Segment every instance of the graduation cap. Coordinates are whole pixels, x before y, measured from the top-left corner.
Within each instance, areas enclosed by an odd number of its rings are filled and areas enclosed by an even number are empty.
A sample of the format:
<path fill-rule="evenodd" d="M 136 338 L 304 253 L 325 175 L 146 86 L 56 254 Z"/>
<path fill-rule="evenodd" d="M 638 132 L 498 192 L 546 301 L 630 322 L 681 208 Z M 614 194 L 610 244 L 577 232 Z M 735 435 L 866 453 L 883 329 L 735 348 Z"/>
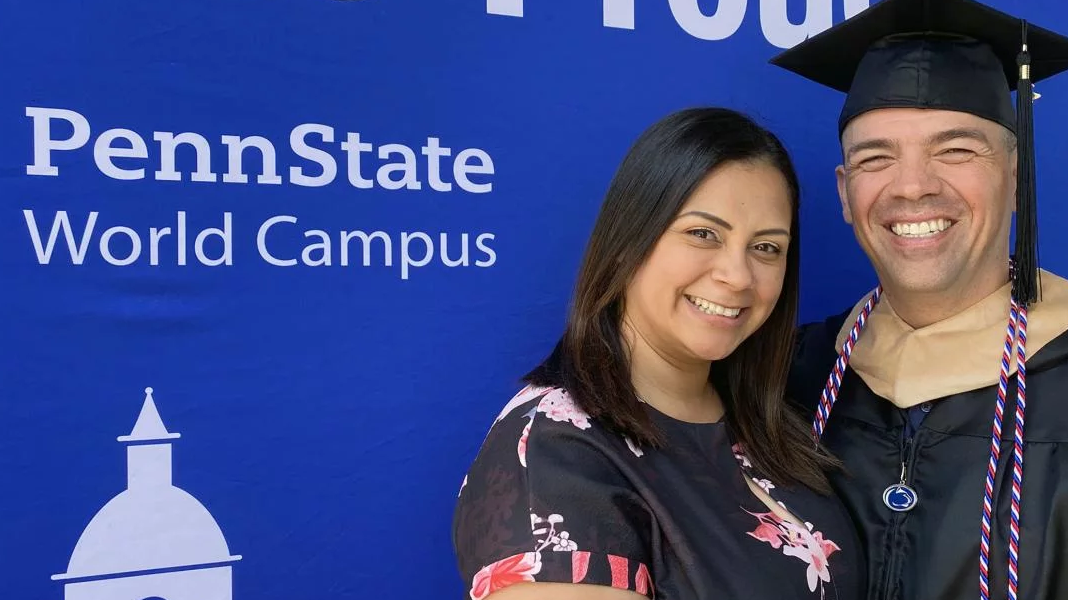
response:
<path fill-rule="evenodd" d="M 1016 134 L 1018 158 L 1016 236 L 1013 276 L 1013 296 L 1025 308 L 1038 299 L 1037 230 L 1032 112 L 1033 84 L 1068 69 L 1068 38 L 972 0 L 882 0 L 855 16 L 799 44 L 773 58 L 770 63 L 847 94 L 838 122 L 840 135 L 852 118 L 872 109 L 896 107 L 928 108 L 967 112 L 1002 125 Z M 1015 110 L 1010 92 L 1017 91 Z"/>

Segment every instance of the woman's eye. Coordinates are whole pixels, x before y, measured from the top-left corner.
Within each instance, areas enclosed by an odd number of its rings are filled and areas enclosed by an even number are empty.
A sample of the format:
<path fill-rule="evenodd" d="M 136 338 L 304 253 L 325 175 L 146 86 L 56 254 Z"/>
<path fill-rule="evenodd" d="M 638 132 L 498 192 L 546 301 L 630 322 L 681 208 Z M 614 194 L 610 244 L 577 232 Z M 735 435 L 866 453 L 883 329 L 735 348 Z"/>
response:
<path fill-rule="evenodd" d="M 696 229 L 690 231 L 690 235 L 692 235 L 701 239 L 710 240 L 716 241 L 718 237 L 715 232 L 709 229 Z"/>
<path fill-rule="evenodd" d="M 780 249 L 777 245 L 770 243 L 761 243 L 754 246 L 758 251 L 770 254 L 778 254 L 782 251 Z"/>

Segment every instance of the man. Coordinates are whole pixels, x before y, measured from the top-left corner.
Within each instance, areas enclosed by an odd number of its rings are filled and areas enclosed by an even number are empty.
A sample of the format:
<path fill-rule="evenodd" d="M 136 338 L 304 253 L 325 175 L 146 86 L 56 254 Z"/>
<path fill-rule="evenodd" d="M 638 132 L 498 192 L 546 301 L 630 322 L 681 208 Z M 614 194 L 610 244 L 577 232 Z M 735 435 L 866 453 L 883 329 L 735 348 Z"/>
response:
<path fill-rule="evenodd" d="M 790 393 L 813 417 L 813 434 L 845 463 L 847 473 L 834 476 L 835 485 L 854 518 L 868 552 L 868 599 L 941 600 L 1068 598 L 1068 281 L 1036 267 L 1031 84 L 1068 67 L 1068 40 L 971 0 L 883 0 L 855 17 L 781 54 L 773 63 L 847 94 L 839 125 L 844 162 L 836 171 L 844 216 L 877 273 L 880 285 L 848 312 L 801 328 Z M 1013 212 L 1017 218 L 1015 252 L 1009 250 Z M 1015 111 L 1010 90 L 1020 87 Z"/>

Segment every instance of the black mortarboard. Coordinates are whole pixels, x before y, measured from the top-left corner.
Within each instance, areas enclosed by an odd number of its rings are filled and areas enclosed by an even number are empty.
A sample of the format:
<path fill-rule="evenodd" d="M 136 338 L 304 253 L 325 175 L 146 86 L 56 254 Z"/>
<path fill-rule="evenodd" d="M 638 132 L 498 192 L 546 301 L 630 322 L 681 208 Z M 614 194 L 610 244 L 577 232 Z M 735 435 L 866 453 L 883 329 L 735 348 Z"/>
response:
<path fill-rule="evenodd" d="M 1014 296 L 1025 307 L 1037 299 L 1036 216 L 1032 109 L 1034 83 L 1068 68 L 1068 38 L 971 0 L 882 0 L 855 16 L 799 44 L 773 58 L 771 63 L 848 94 L 838 121 L 839 135 L 851 119 L 870 109 L 896 107 L 933 108 L 967 112 L 1003 125 L 1016 134 L 1018 141 L 1018 167 Z M 1011 91 L 1018 92 L 1014 111 Z"/>

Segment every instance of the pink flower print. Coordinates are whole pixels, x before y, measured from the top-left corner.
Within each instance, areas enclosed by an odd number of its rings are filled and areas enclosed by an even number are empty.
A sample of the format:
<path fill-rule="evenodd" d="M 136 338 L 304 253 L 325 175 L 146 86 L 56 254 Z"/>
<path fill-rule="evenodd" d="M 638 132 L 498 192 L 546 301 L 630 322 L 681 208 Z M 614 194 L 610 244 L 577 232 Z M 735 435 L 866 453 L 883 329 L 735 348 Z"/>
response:
<path fill-rule="evenodd" d="M 517 447 L 517 451 L 520 463 L 524 468 L 527 466 L 526 459 L 527 442 L 528 442 L 529 435 L 533 421 L 533 414 L 522 431 Z"/>
<path fill-rule="evenodd" d="M 590 552 L 586 551 L 576 551 L 571 552 L 572 558 L 572 583 L 579 583 L 583 581 L 587 574 L 590 561 Z"/>
<path fill-rule="evenodd" d="M 753 477 L 752 479 L 754 483 L 766 492 L 770 494 L 770 490 L 775 488 L 775 487 L 770 480 Z"/>
<path fill-rule="evenodd" d="M 541 558 L 539 553 L 533 552 L 529 552 L 509 557 L 483 567 L 473 578 L 470 594 L 471 600 L 481 600 L 494 592 L 516 583 L 536 581 L 533 576 L 541 571 Z"/>
<path fill-rule="evenodd" d="M 639 566 L 635 576 L 635 591 L 640 594 L 646 594 L 653 586 L 648 569 L 644 563 L 638 565 Z"/>
<path fill-rule="evenodd" d="M 568 421 L 580 429 L 586 430 L 591 426 L 588 415 L 576 405 L 570 395 L 564 390 L 557 388 L 546 394 L 539 403 L 537 411 L 545 414 L 548 418 L 559 422 Z"/>
<path fill-rule="evenodd" d="M 495 420 L 495 424 L 509 414 L 517 407 L 531 400 L 536 397 L 541 393 L 545 391 L 545 388 L 541 388 L 529 385 L 521 390 L 514 396 L 509 401 L 503 408 Z"/>
<path fill-rule="evenodd" d="M 783 541 L 780 528 L 776 526 L 762 520 L 754 531 L 747 534 L 759 540 L 769 543 L 773 548 L 778 549 L 782 547 Z"/>
<path fill-rule="evenodd" d="M 823 583 L 830 583 L 829 557 L 840 548 L 835 542 L 824 539 L 821 532 L 812 532 L 812 524 L 806 523 L 804 528 L 782 519 L 775 514 L 770 513 L 749 513 L 758 518 L 759 523 L 756 529 L 748 534 L 756 539 L 766 542 L 774 548 L 782 550 L 785 555 L 797 558 L 809 564 L 806 573 L 809 590 L 814 592 L 819 588 L 823 597 Z"/>
<path fill-rule="evenodd" d="M 732 450 L 736 459 L 740 462 L 742 467 L 747 469 L 752 468 L 752 465 L 745 453 L 744 448 L 740 443 L 737 443 L 732 446 Z"/>
<path fill-rule="evenodd" d="M 797 543 L 782 548 L 785 555 L 797 557 L 809 564 L 806 574 L 810 591 L 816 592 L 818 580 L 826 583 L 830 582 L 829 563 L 829 557 L 841 548 L 832 541 L 824 540 L 820 532 L 811 533 L 808 529 L 803 529 L 791 523 L 784 523 L 784 526 L 797 533 Z"/>

